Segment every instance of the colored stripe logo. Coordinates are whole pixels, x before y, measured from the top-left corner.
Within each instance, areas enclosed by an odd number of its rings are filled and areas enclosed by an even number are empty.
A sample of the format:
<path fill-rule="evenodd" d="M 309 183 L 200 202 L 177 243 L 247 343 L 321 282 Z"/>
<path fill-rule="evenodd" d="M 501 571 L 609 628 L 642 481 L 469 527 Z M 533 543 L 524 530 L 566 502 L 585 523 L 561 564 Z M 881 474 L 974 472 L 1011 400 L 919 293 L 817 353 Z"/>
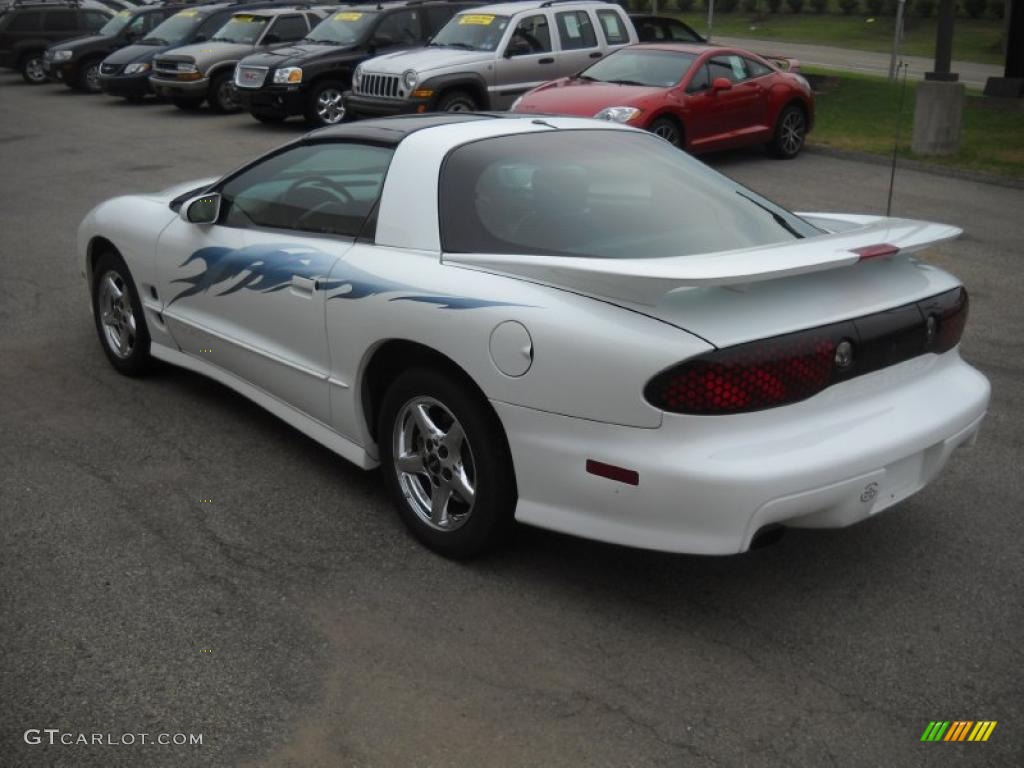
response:
<path fill-rule="evenodd" d="M 940 741 L 953 742 L 961 742 L 965 741 L 976 742 L 988 741 L 998 721 L 930 721 L 923 733 L 920 740 L 924 742 L 936 742 Z"/>

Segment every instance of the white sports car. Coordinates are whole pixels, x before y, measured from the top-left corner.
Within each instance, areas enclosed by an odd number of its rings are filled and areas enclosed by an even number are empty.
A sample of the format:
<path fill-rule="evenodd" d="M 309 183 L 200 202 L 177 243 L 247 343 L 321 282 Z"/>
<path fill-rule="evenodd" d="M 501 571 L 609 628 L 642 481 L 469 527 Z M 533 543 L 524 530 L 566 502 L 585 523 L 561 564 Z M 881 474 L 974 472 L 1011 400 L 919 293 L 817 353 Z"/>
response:
<path fill-rule="evenodd" d="M 955 449 L 973 440 L 986 411 L 990 384 L 959 357 L 958 345 L 967 314 L 967 294 L 956 278 L 910 255 L 961 232 L 952 226 L 873 216 L 790 213 L 647 133 L 611 123 L 572 118 L 446 114 L 367 121 L 315 131 L 219 179 L 106 201 L 89 213 L 80 227 L 78 245 L 100 340 L 115 369 L 138 374 L 154 358 L 205 374 L 231 387 L 364 469 L 380 466 L 404 521 L 421 542 L 450 557 L 470 556 L 499 541 L 514 520 L 608 542 L 679 552 L 722 554 L 742 552 L 778 526 L 841 527 L 870 517 L 914 493 L 935 477 Z"/>

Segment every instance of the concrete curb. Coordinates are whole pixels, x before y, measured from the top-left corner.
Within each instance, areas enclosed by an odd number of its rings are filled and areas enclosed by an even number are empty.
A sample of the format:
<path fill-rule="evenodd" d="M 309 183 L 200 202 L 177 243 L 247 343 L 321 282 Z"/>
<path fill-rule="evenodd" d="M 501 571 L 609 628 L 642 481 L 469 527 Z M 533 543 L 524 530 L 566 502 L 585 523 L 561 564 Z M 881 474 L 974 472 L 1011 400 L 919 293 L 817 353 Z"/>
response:
<path fill-rule="evenodd" d="M 953 168 L 917 160 L 907 159 L 897 157 L 897 169 L 916 171 L 1015 189 L 1024 189 L 1024 178 L 1007 177 L 975 171 Z M 891 165 L 891 156 L 835 148 L 807 143 L 804 151 L 841 158 L 886 166 Z"/>

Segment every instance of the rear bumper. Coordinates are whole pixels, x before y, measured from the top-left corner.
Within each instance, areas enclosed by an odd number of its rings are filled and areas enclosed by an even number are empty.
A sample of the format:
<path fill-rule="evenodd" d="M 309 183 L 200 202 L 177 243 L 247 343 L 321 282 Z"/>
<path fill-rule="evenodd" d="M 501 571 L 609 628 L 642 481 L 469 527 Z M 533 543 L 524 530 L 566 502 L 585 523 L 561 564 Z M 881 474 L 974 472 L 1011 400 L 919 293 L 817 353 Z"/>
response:
<path fill-rule="evenodd" d="M 515 516 L 522 522 L 598 540 L 658 550 L 704 554 L 730 554 L 746 551 L 759 528 L 774 524 L 802 527 L 843 527 L 868 518 L 910 496 L 936 477 L 955 449 L 974 440 L 986 411 L 990 389 L 987 380 L 952 351 L 941 356 L 926 355 L 830 388 L 812 399 L 781 408 L 737 416 L 701 417 L 666 414 L 658 430 L 623 427 L 550 414 L 501 403 L 493 404 L 505 427 L 513 457 L 520 497 Z M 587 458 L 637 471 L 640 481 L 634 486 L 585 473 Z"/>
<path fill-rule="evenodd" d="M 408 100 L 362 96 L 355 95 L 351 90 L 344 93 L 344 103 L 347 114 L 361 116 L 388 116 L 402 114 L 410 114 L 427 111 L 429 100 Z"/>
<path fill-rule="evenodd" d="M 305 109 L 305 92 L 297 87 L 267 87 L 256 89 L 240 88 L 235 85 L 234 90 L 236 101 L 247 111 L 278 115 L 285 117 L 303 114 Z"/>
<path fill-rule="evenodd" d="M 125 97 L 142 97 L 153 93 L 149 81 L 148 75 L 144 74 L 136 75 L 99 75 L 99 81 L 102 91 L 112 96 Z"/>

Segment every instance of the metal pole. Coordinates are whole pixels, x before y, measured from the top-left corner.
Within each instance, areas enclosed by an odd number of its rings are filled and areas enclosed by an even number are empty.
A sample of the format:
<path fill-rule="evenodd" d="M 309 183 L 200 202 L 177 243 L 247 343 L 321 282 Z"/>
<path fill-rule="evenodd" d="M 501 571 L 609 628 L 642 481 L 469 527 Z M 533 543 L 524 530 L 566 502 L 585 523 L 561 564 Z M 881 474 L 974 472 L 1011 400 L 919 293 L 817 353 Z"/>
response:
<path fill-rule="evenodd" d="M 925 74 L 925 78 L 929 80 L 952 81 L 958 80 L 958 75 L 951 73 L 952 42 L 953 36 L 955 5 L 954 0 L 940 0 L 939 13 L 936 36 L 935 62 L 933 71 Z"/>
<path fill-rule="evenodd" d="M 714 0 L 708 0 L 708 5 L 707 38 L 707 42 L 710 43 L 712 39 L 713 20 L 714 8 Z"/>
<path fill-rule="evenodd" d="M 900 43 L 903 36 L 903 22 L 906 0 L 898 0 L 894 34 L 892 49 L 888 73 L 888 80 L 893 81 L 896 76 L 897 65 Z"/>

